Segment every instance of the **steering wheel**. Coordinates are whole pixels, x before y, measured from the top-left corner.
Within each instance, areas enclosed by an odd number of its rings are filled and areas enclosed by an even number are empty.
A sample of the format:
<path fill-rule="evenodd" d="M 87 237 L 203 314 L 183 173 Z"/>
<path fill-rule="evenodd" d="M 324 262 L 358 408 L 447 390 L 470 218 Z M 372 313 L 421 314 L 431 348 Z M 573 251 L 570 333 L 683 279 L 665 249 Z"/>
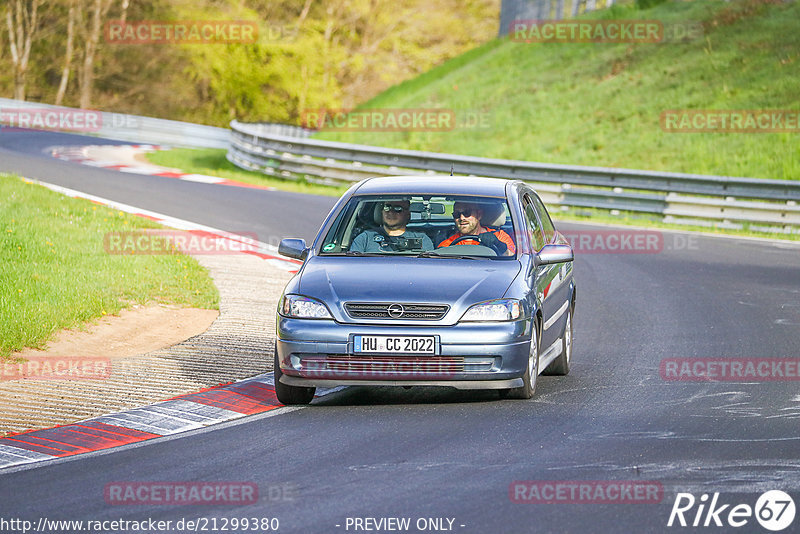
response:
<path fill-rule="evenodd" d="M 468 240 L 469 239 L 477 241 L 480 243 L 478 235 L 471 234 L 469 235 L 465 235 L 461 236 L 456 239 L 449 245 L 447 246 L 453 246 L 464 240 Z"/>

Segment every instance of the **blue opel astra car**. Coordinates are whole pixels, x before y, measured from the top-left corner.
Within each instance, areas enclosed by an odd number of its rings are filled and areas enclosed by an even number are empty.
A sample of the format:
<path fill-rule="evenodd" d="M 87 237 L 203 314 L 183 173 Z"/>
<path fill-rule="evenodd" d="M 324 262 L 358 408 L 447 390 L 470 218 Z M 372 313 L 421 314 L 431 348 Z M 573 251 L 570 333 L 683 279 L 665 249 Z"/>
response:
<path fill-rule="evenodd" d="M 576 295 L 573 277 L 573 252 L 564 236 L 557 231 L 537 193 L 525 182 L 475 177 L 371 177 L 352 186 L 333 207 L 311 245 L 300 239 L 283 239 L 278 252 L 304 263 L 287 285 L 278 305 L 274 373 L 277 397 L 283 404 L 307 404 L 314 398 L 315 388 L 348 385 L 378 386 L 447 386 L 463 389 L 495 389 L 506 398 L 531 399 L 539 374 L 568 374 L 572 349 L 572 324 Z"/>

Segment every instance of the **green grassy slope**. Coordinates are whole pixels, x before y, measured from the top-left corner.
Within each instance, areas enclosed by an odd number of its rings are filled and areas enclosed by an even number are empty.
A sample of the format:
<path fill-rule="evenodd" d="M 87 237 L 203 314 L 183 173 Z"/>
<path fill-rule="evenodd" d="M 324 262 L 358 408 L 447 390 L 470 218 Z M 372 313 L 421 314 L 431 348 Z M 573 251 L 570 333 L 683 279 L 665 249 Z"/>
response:
<path fill-rule="evenodd" d="M 481 113 L 489 127 L 464 127 L 445 132 L 320 132 L 318 138 L 383 146 L 545 162 L 782 179 L 800 179 L 800 133 L 670 133 L 662 130 L 658 120 L 662 111 L 680 109 L 776 109 L 800 111 L 800 3 L 771 0 L 701 0 L 689 2 L 669 2 L 645 11 L 620 6 L 592 14 L 592 18 L 659 19 L 666 25 L 683 22 L 702 22 L 704 35 L 695 41 L 636 44 L 527 43 L 495 40 L 414 79 L 394 87 L 362 106 L 370 108 L 451 108 L 459 115 L 468 112 Z"/>
<path fill-rule="evenodd" d="M 112 315 L 134 303 L 158 302 L 213 309 L 218 308 L 219 295 L 207 271 L 194 258 L 181 254 L 127 255 L 108 254 L 103 246 L 106 233 L 128 232 L 160 226 L 146 219 L 94 204 L 87 200 L 70 198 L 14 176 L 0 174 L 0 274 L 0 363 L 14 351 L 27 347 L 42 348 L 53 334 L 64 328 L 82 327 L 87 321 L 106 315 Z"/>

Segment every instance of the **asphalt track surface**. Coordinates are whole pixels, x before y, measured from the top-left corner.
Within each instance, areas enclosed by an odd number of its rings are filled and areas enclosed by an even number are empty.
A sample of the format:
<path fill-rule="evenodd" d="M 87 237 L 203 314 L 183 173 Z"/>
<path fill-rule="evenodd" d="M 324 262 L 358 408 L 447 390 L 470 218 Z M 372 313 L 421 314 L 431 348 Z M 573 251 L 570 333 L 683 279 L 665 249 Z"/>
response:
<path fill-rule="evenodd" d="M 182 518 L 279 518 L 281 532 L 365 532 L 348 526 L 347 518 L 410 517 L 412 533 L 418 518 L 450 518 L 456 532 L 654 532 L 699 530 L 666 526 L 677 492 L 719 494 L 719 504 L 754 504 L 763 491 L 779 489 L 789 493 L 800 506 L 800 391 L 797 381 L 688 382 L 663 380 L 658 371 L 663 358 L 798 358 L 800 349 L 800 248 L 749 240 L 665 234 L 663 251 L 649 254 L 578 254 L 574 267 L 578 290 L 572 371 L 567 377 L 541 377 L 532 401 L 499 400 L 496 393 L 436 389 L 350 388 L 314 401 L 311 407 L 280 410 L 197 431 L 117 449 L 0 472 L 0 518 L 96 520 L 178 520 Z M 53 133 L 0 134 L 0 169 L 225 230 L 257 233 L 263 242 L 283 236 L 311 237 L 335 199 L 282 192 L 226 187 L 97 169 L 54 160 L 42 151 L 50 145 L 99 144 L 103 140 Z M 252 505 L 111 506 L 103 498 L 105 484 L 120 481 L 247 481 L 259 484 L 260 500 Z M 660 504 L 515 503 L 508 497 L 511 483 L 523 481 L 657 481 L 664 487 Z M 720 517 L 725 525 L 702 531 L 767 532 L 752 517 L 738 530 L 726 525 L 727 510 Z M 269 490 L 280 486 L 291 488 L 286 499 Z M 586 231 L 590 227 L 562 224 L 559 229 Z M 783 532 L 800 531 L 800 516 Z M 685 515 L 692 522 L 697 505 Z"/>

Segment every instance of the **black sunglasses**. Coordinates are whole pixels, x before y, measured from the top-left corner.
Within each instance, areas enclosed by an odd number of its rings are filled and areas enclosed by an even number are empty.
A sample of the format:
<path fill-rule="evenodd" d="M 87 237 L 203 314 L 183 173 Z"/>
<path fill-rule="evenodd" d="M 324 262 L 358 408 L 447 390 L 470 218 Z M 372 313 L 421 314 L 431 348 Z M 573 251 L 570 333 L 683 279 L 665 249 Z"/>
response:
<path fill-rule="evenodd" d="M 461 210 L 454 210 L 453 213 L 453 218 L 456 219 L 460 218 L 462 214 L 467 218 L 471 216 L 474 212 L 474 210 L 469 208 Z"/>
<path fill-rule="evenodd" d="M 386 212 L 393 211 L 399 213 L 405 211 L 406 207 L 399 205 L 384 205 L 383 207 L 383 211 Z"/>

